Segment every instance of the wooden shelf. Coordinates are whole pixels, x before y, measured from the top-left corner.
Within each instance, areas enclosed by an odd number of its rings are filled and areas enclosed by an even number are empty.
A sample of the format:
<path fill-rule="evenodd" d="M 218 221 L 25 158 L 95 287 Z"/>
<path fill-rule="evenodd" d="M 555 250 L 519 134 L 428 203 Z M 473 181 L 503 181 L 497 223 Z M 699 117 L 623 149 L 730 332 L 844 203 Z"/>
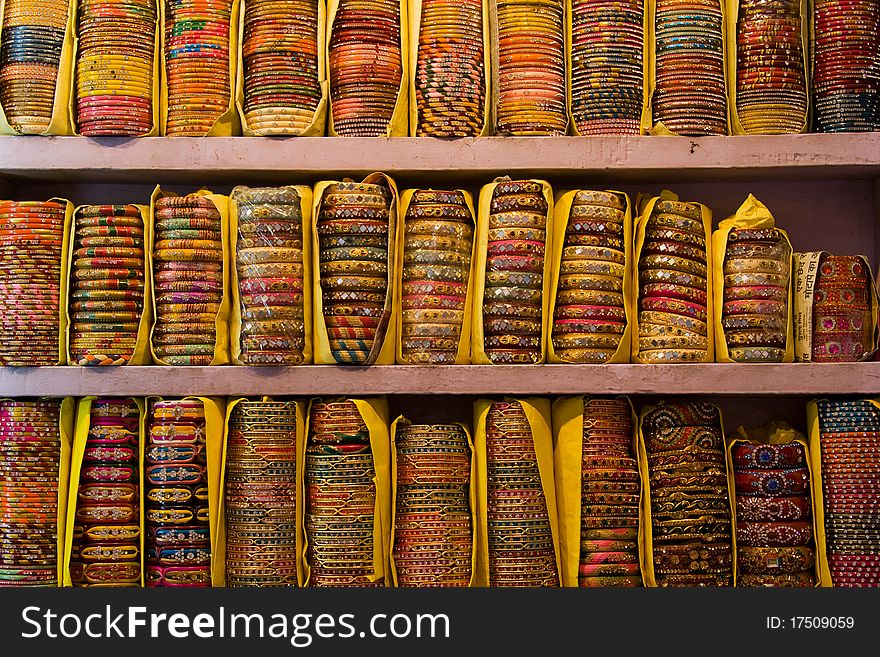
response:
<path fill-rule="evenodd" d="M 595 181 L 676 181 L 787 180 L 856 178 L 871 179 L 880 177 L 880 133 L 687 138 L 683 137 L 586 137 L 486 138 L 451 140 L 424 138 L 244 138 L 164 138 L 0 137 L 0 177 L 16 180 L 69 182 L 184 183 L 292 183 L 386 171 L 406 182 L 442 174 L 444 183 L 458 181 L 481 185 L 500 173 L 586 182 Z"/>
<path fill-rule="evenodd" d="M 357 367 L 317 366 L 267 368 L 235 367 L 131 367 L 85 368 L 80 367 L 0 368 L 0 396 L 171 395 L 206 395 L 225 396 L 266 394 L 299 396 L 338 395 L 504 395 L 624 394 L 734 396 L 813 396 L 859 394 L 880 394 L 880 362 L 829 364 L 756 364 L 606 365 L 462 366 L 389 366 Z"/>

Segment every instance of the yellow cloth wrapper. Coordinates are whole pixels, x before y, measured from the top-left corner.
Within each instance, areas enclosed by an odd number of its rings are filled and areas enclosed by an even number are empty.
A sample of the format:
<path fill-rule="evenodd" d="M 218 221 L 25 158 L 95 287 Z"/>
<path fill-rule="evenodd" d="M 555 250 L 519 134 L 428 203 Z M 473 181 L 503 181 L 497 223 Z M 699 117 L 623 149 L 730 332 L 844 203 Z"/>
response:
<path fill-rule="evenodd" d="M 66 521 L 64 537 L 63 587 L 73 587 L 70 571 L 70 563 L 72 550 L 80 477 L 85 448 L 88 440 L 91 421 L 91 408 L 96 396 L 88 396 L 76 400 L 75 419 L 73 426 L 73 442 L 70 456 L 68 493 L 65 501 L 66 507 Z M 138 477 L 138 522 L 140 529 L 139 541 L 141 577 L 138 584 L 143 588 L 145 580 L 145 501 L 144 458 L 146 443 L 146 405 L 144 397 L 127 397 L 123 399 L 134 401 L 139 410 L 138 437 L 138 459 L 137 463 Z M 72 412 L 74 399 L 70 398 Z"/>
<path fill-rule="evenodd" d="M 409 79 L 408 42 L 409 34 L 407 13 L 408 9 L 408 0 L 399 0 L 400 14 L 399 18 L 400 34 L 401 76 L 397 99 L 384 136 L 389 137 L 408 136 L 409 100 Z M 329 56 L 336 14 L 339 8 L 340 0 L 327 0 L 327 9 L 328 25 L 326 45 L 324 50 L 326 75 L 329 89 L 330 72 Z M 340 136 L 335 132 L 332 110 L 332 95 L 329 101 L 327 113 L 328 117 L 328 136 Z"/>
<path fill-rule="evenodd" d="M 552 341 L 553 327 L 553 318 L 556 306 L 563 249 L 565 245 L 565 237 L 570 217 L 570 211 L 575 196 L 579 190 L 557 193 L 554 209 L 552 228 L 553 233 L 551 241 L 552 245 L 550 288 L 548 312 L 547 349 L 547 363 L 563 363 L 570 362 L 557 357 Z M 632 284 L 633 270 L 633 228 L 632 205 L 628 195 L 614 190 L 603 190 L 609 193 L 622 194 L 626 200 L 624 223 L 624 236 L 625 267 L 623 281 L 624 306 L 626 315 L 626 327 L 616 351 L 605 363 L 628 363 L 630 359 L 632 332 L 631 324 L 633 311 L 633 288 Z"/>
<path fill-rule="evenodd" d="M 530 426 L 550 524 L 560 586 L 562 586 L 562 561 L 556 483 L 554 476 L 554 465 L 551 403 L 549 399 L 536 397 L 518 398 L 504 397 L 503 402 L 520 402 Z M 478 544 L 475 577 L 472 586 L 490 586 L 489 565 L 488 526 L 487 420 L 490 407 L 494 400 L 488 399 L 477 399 L 474 404 L 474 448 L 476 475 L 476 505 L 474 515 L 476 527 L 476 539 Z"/>
<path fill-rule="evenodd" d="M 648 109 L 643 115 L 642 127 L 643 133 L 658 136 L 676 136 L 677 134 L 666 127 L 662 121 L 653 121 L 653 97 L 656 90 L 656 71 L 657 67 L 656 46 L 656 30 L 655 21 L 657 10 L 657 0 L 646 0 L 645 5 L 645 15 L 650 17 L 650 24 L 646 29 L 646 44 L 645 55 L 647 63 L 645 81 Z M 723 56 L 724 60 L 726 102 L 730 92 L 730 88 L 735 82 L 735 78 L 731 80 L 727 66 L 729 45 L 728 44 L 727 28 L 728 18 L 725 9 L 725 0 L 718 1 L 722 16 L 721 31 Z M 727 103 L 726 117 L 727 121 L 727 134 L 730 134 L 730 104 Z"/>
<path fill-rule="evenodd" d="M 392 520 L 391 502 L 392 494 L 391 463 L 390 414 L 386 397 L 374 397 L 359 399 L 349 398 L 357 407 L 368 429 L 375 473 L 374 483 L 376 492 L 373 533 L 373 575 L 369 578 L 373 582 L 382 582 L 387 586 L 391 585 L 389 561 Z M 306 439 L 297 443 L 297 462 L 298 498 L 304 502 L 298 506 L 298 532 L 302 532 L 302 543 L 301 560 L 303 577 L 301 586 L 308 586 L 311 572 L 307 559 L 308 538 L 305 532 L 304 522 L 305 510 L 305 469 L 306 449 L 309 431 L 307 418 L 305 432 Z M 345 401 L 347 398 L 323 399 L 323 401 Z M 311 417 L 309 409 L 307 417 Z"/>
<path fill-rule="evenodd" d="M 239 22 L 240 0 L 232 0 L 229 24 L 229 85 L 230 93 L 227 107 L 204 136 L 234 136 L 240 134 L 241 126 L 235 101 L 238 57 L 236 53 L 241 51 L 238 32 Z M 160 90 L 160 134 L 167 135 L 168 111 L 169 104 L 168 91 L 168 77 L 165 67 L 165 46 L 166 32 L 161 27 L 165 25 L 168 17 L 165 2 L 160 2 L 160 20 L 161 48 L 160 59 L 162 70 L 162 82 Z"/>
<path fill-rule="evenodd" d="M 724 36 L 726 71 L 726 79 L 728 94 L 728 108 L 731 135 L 742 135 L 747 134 L 740 121 L 737 108 L 736 95 L 738 83 L 737 66 L 737 25 L 740 0 L 725 0 L 725 32 Z M 801 37 L 802 54 L 804 69 L 805 90 L 809 93 L 811 86 L 810 75 L 811 71 L 808 56 L 810 10 L 807 0 L 800 0 Z M 811 122 L 811 104 L 809 96 L 803 123 L 799 133 L 807 132 Z"/>
<path fill-rule="evenodd" d="M 402 315 L 403 261 L 405 246 L 405 224 L 407 212 L 413 196 L 417 189 L 408 189 L 401 192 L 400 203 L 396 261 L 396 271 L 394 289 L 394 304 L 396 319 L 396 348 L 395 355 L 397 364 L 406 364 L 402 354 Z M 474 229 L 474 238 L 471 251 L 470 270 L 461 335 L 459 339 L 458 349 L 454 364 L 468 364 L 470 360 L 473 292 L 474 287 L 476 244 L 475 214 L 472 194 L 464 190 L 458 189 L 464 198 L 471 215 Z"/>
<path fill-rule="evenodd" d="M 305 345 L 303 349 L 304 365 L 312 362 L 312 295 L 313 291 L 312 278 L 312 271 L 310 267 L 312 243 L 310 233 L 312 226 L 312 189 L 307 186 L 296 185 L 289 187 L 275 189 L 294 189 L 299 197 L 302 223 L 303 283 L 303 300 Z M 234 365 L 243 365 L 241 358 L 241 330 L 242 326 L 240 286 L 237 267 L 238 219 L 238 205 L 230 195 L 228 204 L 230 249 L 229 272 L 231 281 L 230 294 L 231 298 L 229 327 L 231 346 L 231 360 Z"/>
<path fill-rule="evenodd" d="M 726 336 L 722 324 L 724 297 L 724 274 L 723 269 L 726 256 L 728 236 L 732 229 L 762 229 L 775 227 L 775 220 L 767 207 L 751 194 L 747 198 L 738 209 L 735 214 L 720 222 L 718 228 L 712 235 L 712 296 L 715 342 L 715 362 L 734 362 L 729 355 Z M 785 353 L 782 362 L 792 362 L 794 358 L 793 321 L 791 282 L 793 277 L 793 264 L 791 264 L 789 277 L 788 314 Z M 778 229 L 784 237 L 791 249 L 791 244 L 786 231 Z"/>
<path fill-rule="evenodd" d="M 60 56 L 50 123 L 48 127 L 41 135 L 72 135 L 70 117 L 68 113 L 68 104 L 72 89 L 73 71 L 73 62 L 75 46 L 74 36 L 76 28 L 75 9 L 77 3 L 71 0 L 69 4 L 68 19 L 65 31 L 65 37 Z M 9 124 L 4 108 L 0 104 L 0 135 L 16 135 L 22 134 Z M 2 26 L 6 0 L 0 0 L 0 38 L 2 38 Z"/>
<path fill-rule="evenodd" d="M 187 396 L 173 399 L 188 400 L 199 400 L 203 404 L 205 415 L 205 441 L 207 476 L 207 483 L 209 491 L 209 530 L 211 546 L 211 565 L 212 587 L 225 586 L 225 523 L 220 522 L 220 506 L 223 495 L 221 485 L 223 452 L 225 441 L 226 398 L 219 397 Z M 167 400 L 162 397 L 146 397 L 146 411 L 144 416 L 142 444 L 146 445 L 149 441 L 150 409 L 153 402 Z M 146 483 L 143 476 L 144 459 L 142 458 L 141 498 L 145 500 Z M 142 530 L 142 542 L 146 533 Z M 146 448 L 141 447 L 142 456 Z M 217 558 L 218 550 L 221 557 Z"/>
<path fill-rule="evenodd" d="M 159 136 L 160 132 L 160 93 L 163 87 L 162 83 L 163 73 L 161 42 L 162 38 L 163 24 L 159 19 L 164 4 L 164 0 L 156 0 L 156 27 L 153 54 L 152 97 L 151 102 L 152 126 L 151 130 L 136 136 L 149 137 Z M 77 121 L 77 104 L 76 75 L 79 59 L 79 36 L 77 26 L 79 8 L 77 2 L 73 2 L 73 15 L 71 33 L 73 43 L 71 58 L 71 85 L 68 103 L 70 134 L 79 136 Z"/>
<path fill-rule="evenodd" d="M 554 431 L 554 469 L 557 494 L 557 507 L 560 536 L 560 568 L 564 587 L 578 587 L 578 575 L 580 559 L 581 528 L 583 435 L 584 395 L 556 398 L 552 405 L 552 423 Z M 639 558 L 643 578 L 645 570 L 644 542 L 643 535 L 646 523 L 644 515 L 644 500 L 645 491 L 643 486 L 640 493 Z M 632 454 L 636 456 L 638 448 L 637 430 L 638 422 L 631 400 L 623 396 L 630 408 L 632 424 Z"/>
<path fill-rule="evenodd" d="M 408 56 L 409 60 L 408 73 L 409 113 L 409 136 L 416 136 L 419 123 L 419 119 L 415 79 L 417 71 L 418 53 L 421 28 L 422 0 L 412 0 L 408 12 L 409 23 Z M 484 87 L 483 122 L 479 136 L 485 136 L 490 135 L 494 124 L 492 117 L 492 77 L 491 73 L 492 47 L 490 25 L 490 11 L 488 1 L 482 0 L 482 24 Z"/>
<path fill-rule="evenodd" d="M 638 456 L 640 475 L 642 483 L 640 525 L 639 537 L 642 544 L 640 551 L 643 559 L 641 563 L 644 583 L 646 587 L 658 587 L 654 568 L 653 549 L 653 534 L 649 464 L 642 426 L 645 418 L 656 406 L 644 406 L 639 412 L 638 427 Z M 735 511 L 732 493 L 728 492 L 731 517 L 731 547 L 733 563 L 732 571 L 733 575 L 732 579 L 735 587 L 737 577 L 735 556 L 736 552 Z M 729 451 L 725 450 L 726 472 L 730 472 L 731 468 Z M 719 425 L 724 437 L 723 421 L 719 407 Z M 730 492 L 731 481 L 728 473 L 728 488 Z"/>
<path fill-rule="evenodd" d="M 395 303 L 395 285 L 397 266 L 397 242 L 401 240 L 402 226 L 398 219 L 399 198 L 396 184 L 390 176 L 379 172 L 368 175 L 362 182 L 369 184 L 385 184 L 391 192 L 391 200 L 389 206 L 388 255 L 388 279 L 384 310 L 372 349 L 366 362 L 359 365 L 382 365 L 395 364 L 395 332 L 398 320 L 394 317 L 399 308 Z M 314 307 L 313 355 L 315 364 L 338 364 L 331 352 L 324 315 L 320 268 L 320 249 L 317 227 L 324 195 L 326 188 L 341 181 L 321 181 L 314 187 L 311 226 L 312 296 Z"/>
<path fill-rule="evenodd" d="M 653 12 L 649 10 L 649 1 L 645 0 L 643 10 L 643 29 L 642 68 L 643 72 L 642 91 L 642 112 L 640 118 L 640 133 L 646 135 L 651 123 L 651 95 L 653 91 L 653 71 L 651 64 L 653 57 Z M 572 54 L 573 50 L 572 37 L 573 30 L 572 21 L 573 13 L 571 0 L 565 0 L 565 42 L 566 64 L 566 104 L 568 108 L 569 122 L 569 134 L 576 136 L 582 136 L 577 127 L 572 112 L 572 91 L 573 69 Z"/>
<path fill-rule="evenodd" d="M 397 458 L 396 449 L 397 429 L 400 424 L 411 424 L 403 415 L 395 419 L 391 426 L 391 444 L 390 448 L 391 468 L 391 499 L 390 510 L 391 514 L 390 533 L 388 548 L 391 582 L 394 587 L 399 587 L 397 571 L 394 555 L 394 548 L 396 532 L 396 513 L 397 491 Z M 468 445 L 471 451 L 471 461 L 469 495 L 469 506 L 471 513 L 471 538 L 472 542 L 470 587 L 477 586 L 477 558 L 478 550 L 476 509 L 477 507 L 476 458 L 473 439 L 470 430 L 464 423 L 450 423 L 461 426 L 467 437 Z"/>
<path fill-rule="evenodd" d="M 484 342 L 483 309 L 483 300 L 485 289 L 490 208 L 494 191 L 498 184 L 510 180 L 505 177 L 483 186 L 480 190 L 475 238 L 475 261 L 472 261 L 472 283 L 474 303 L 472 314 L 471 345 L 471 364 L 488 365 L 494 364 L 485 353 Z M 546 358 L 546 346 L 549 340 L 549 332 L 552 322 L 550 300 L 550 292 L 553 275 L 552 260 L 546 256 L 552 252 L 554 204 L 552 189 L 548 181 L 529 179 L 529 182 L 541 184 L 544 198 L 548 206 L 545 233 L 545 248 L 543 276 L 541 358 L 538 362 L 543 363 Z"/>
<path fill-rule="evenodd" d="M 214 587 L 226 587 L 226 509 L 225 500 L 228 438 L 230 421 L 234 407 L 249 398 L 243 397 L 228 398 L 226 404 L 223 437 L 220 459 L 220 478 L 218 488 L 217 525 L 216 540 L 212 545 L 212 581 Z M 303 586 L 302 566 L 303 562 L 303 499 L 302 494 L 303 490 L 302 479 L 305 465 L 300 460 L 301 446 L 305 444 L 307 403 L 303 401 L 296 401 L 296 517 L 296 540 L 297 584 Z M 262 396 L 260 401 L 273 401 L 271 396 Z"/>
<path fill-rule="evenodd" d="M 813 305 L 815 289 L 818 278 L 818 270 L 821 258 L 830 254 L 824 251 L 793 253 L 792 275 L 794 362 L 812 362 L 813 336 Z M 869 274 L 870 308 L 870 325 L 872 329 L 872 349 L 862 360 L 870 360 L 880 345 L 880 328 L 878 328 L 878 313 L 880 313 L 880 297 L 870 263 L 865 256 L 860 256 Z"/>
<path fill-rule="evenodd" d="M 638 268 L 645 239 L 646 228 L 656 202 L 660 200 L 679 200 L 679 196 L 665 189 L 659 197 L 639 196 L 636 204 L 640 212 L 635 224 L 635 245 L 632 260 L 632 280 L 633 290 L 631 300 L 630 324 L 632 329 L 631 363 L 644 363 L 639 354 L 639 305 L 640 289 Z M 707 301 L 706 316 L 708 346 L 705 359 L 699 362 L 714 362 L 714 310 L 711 302 L 713 286 L 713 262 L 711 245 L 712 235 L 712 213 L 710 208 L 697 202 L 688 201 L 700 207 L 705 233 L 705 239 L 707 254 Z"/>
<path fill-rule="evenodd" d="M 732 451 L 737 443 L 782 445 L 793 443 L 802 444 L 807 461 L 806 465 L 810 478 L 812 491 L 815 470 L 813 466 L 807 439 L 799 432 L 784 421 L 773 421 L 764 426 L 746 430 L 742 425 L 738 427 L 734 435 L 726 437 L 728 489 L 732 507 L 734 511 L 734 519 L 736 519 L 736 497 Z M 811 494 L 813 534 L 815 538 L 818 532 L 815 497 Z M 817 587 L 821 579 L 818 555 L 818 542 L 814 541 L 814 550 L 817 554 L 814 566 Z M 737 565 L 737 554 L 734 548 L 734 573 L 738 572 Z"/>
<path fill-rule="evenodd" d="M 215 321 L 215 341 L 213 358 L 209 365 L 225 365 L 230 362 L 229 335 L 230 296 L 228 292 L 230 284 L 230 261 L 228 196 L 214 194 L 203 188 L 191 195 L 207 198 L 213 202 L 221 216 L 221 237 L 224 256 L 223 265 L 223 282 L 224 292 Z M 150 346 L 154 363 L 158 365 L 168 365 L 168 363 L 157 356 L 152 339 L 156 323 L 156 296 L 153 282 L 154 268 L 153 250 L 155 237 L 154 229 L 156 212 L 156 201 L 161 198 L 179 195 L 164 191 L 157 185 L 151 197 L 150 212 L 150 226 L 147 232 L 146 250 L 147 266 L 147 288 L 150 293 L 153 319 L 150 328 Z"/>
<path fill-rule="evenodd" d="M 127 365 L 146 365 L 151 364 L 150 341 L 150 332 L 153 319 L 153 307 L 150 301 L 152 292 L 151 283 L 151 277 L 145 270 L 144 285 L 143 307 L 139 323 L 135 348 L 132 356 Z M 71 214 L 72 222 L 66 243 L 71 245 L 65 248 L 66 277 L 67 285 L 62 312 L 65 316 L 65 327 L 63 333 L 65 356 L 64 363 L 74 366 L 80 366 L 73 359 L 70 349 L 70 331 L 72 324 L 70 313 L 71 296 L 75 286 L 74 282 L 70 280 L 70 274 L 73 270 L 73 255 L 74 249 L 72 245 L 75 240 L 76 228 L 75 214 L 84 206 L 77 206 Z M 134 204 L 140 211 L 143 223 L 145 251 L 144 264 L 144 269 L 149 271 L 147 245 L 152 243 L 152 225 L 149 206 Z"/>
<path fill-rule="evenodd" d="M 329 98 L 329 82 L 327 78 L 327 62 L 325 57 L 327 29 L 326 24 L 326 5 L 325 0 L 316 0 L 318 12 L 317 35 L 317 60 L 318 82 L 321 89 L 322 95 L 309 126 L 304 130 L 290 136 L 324 136 Z M 266 132 L 261 129 L 255 130 L 249 127 L 244 111 L 244 65 L 242 51 L 244 36 L 245 9 L 247 5 L 247 0 L 240 0 L 240 9 L 237 23 L 238 29 L 237 34 L 242 36 L 236 44 L 237 60 L 235 83 L 235 104 L 239 117 L 243 136 L 260 136 L 268 134 L 275 137 L 275 133 Z"/>

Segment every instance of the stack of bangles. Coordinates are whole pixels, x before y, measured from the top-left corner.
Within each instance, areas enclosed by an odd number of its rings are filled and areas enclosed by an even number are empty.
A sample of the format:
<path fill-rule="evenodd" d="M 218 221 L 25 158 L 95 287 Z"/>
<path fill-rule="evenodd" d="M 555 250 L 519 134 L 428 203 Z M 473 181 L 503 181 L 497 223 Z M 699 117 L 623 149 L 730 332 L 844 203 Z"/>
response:
<path fill-rule="evenodd" d="M 791 247 L 784 232 L 776 228 L 757 229 L 732 229 L 728 236 L 723 270 L 724 276 L 724 301 L 721 321 L 730 358 L 736 362 L 782 362 L 785 355 L 788 330 L 790 276 L 791 272 Z"/>
<path fill-rule="evenodd" d="M 155 240 L 153 248 L 154 271 L 155 325 L 153 335 L 153 347 L 156 355 L 170 365 L 209 365 L 213 359 L 216 339 L 216 321 L 224 292 L 224 259 L 221 214 L 213 201 L 205 197 L 189 196 L 159 198 L 155 204 Z"/>
<path fill-rule="evenodd" d="M 402 58 L 407 55 L 401 51 L 401 0 L 339 0 L 335 14 L 330 19 L 328 51 L 331 119 L 333 131 L 339 136 L 352 137 L 386 137 L 400 91 L 403 71 Z"/>
<path fill-rule="evenodd" d="M 624 227 L 626 200 L 624 195 L 611 192 L 580 190 L 574 196 L 568 219 L 559 272 L 551 338 L 555 355 L 565 362 L 580 363 L 604 363 L 616 353 L 626 328 L 626 312 L 624 300 L 624 274 L 625 268 Z"/>
<path fill-rule="evenodd" d="M 632 424 L 630 403 L 625 398 L 596 398 L 584 397 L 582 451 L 580 552 L 578 582 L 581 587 L 623 586 L 628 587 L 641 586 L 642 582 L 638 544 L 641 484 L 637 461 L 632 454 Z"/>
<path fill-rule="evenodd" d="M 835 587 L 880 587 L 880 409 L 868 399 L 850 400 L 818 400 L 826 549 L 832 582 Z"/>
<path fill-rule="evenodd" d="M 640 122 L 645 98 L 643 65 L 645 40 L 644 15 L 648 10 L 645 0 L 627 0 L 610 4 L 602 0 L 571 0 L 571 107 L 574 124 L 581 135 L 638 135 L 641 131 Z"/>
<path fill-rule="evenodd" d="M 473 553 L 473 526 L 469 498 L 472 456 L 466 433 L 460 425 L 415 425 L 399 420 L 395 439 L 397 480 L 396 485 L 396 507 L 393 546 L 393 556 L 399 587 L 466 587 L 470 584 Z"/>
<path fill-rule="evenodd" d="M 645 225 L 644 240 L 638 258 L 638 287 L 639 333 L 632 338 L 638 340 L 638 357 L 644 363 L 665 363 L 702 362 L 706 360 L 709 347 L 708 330 L 708 265 L 707 238 L 700 205 L 661 198 L 656 201 L 652 212 Z"/>
<path fill-rule="evenodd" d="M 300 195 L 294 187 L 258 188 L 236 187 L 229 198 L 237 210 L 238 231 L 235 247 L 235 261 L 242 323 L 239 341 L 241 363 L 247 365 L 298 365 L 304 363 L 305 334 L 303 233 Z"/>
<path fill-rule="evenodd" d="M 148 587 L 207 587 L 211 585 L 211 553 L 208 476 L 206 458 L 206 430 L 204 405 L 200 399 L 154 401 L 149 411 L 149 437 L 145 453 L 146 583 Z"/>
<path fill-rule="evenodd" d="M 143 309 L 146 272 L 144 238 L 144 222 L 139 207 L 132 205 L 96 205 L 79 207 L 74 216 L 74 255 L 71 285 L 70 317 L 71 321 L 70 341 L 72 363 L 87 366 L 124 365 L 130 361 L 136 347 Z"/>
<path fill-rule="evenodd" d="M 455 362 L 461 341 L 468 296 L 474 232 L 474 217 L 461 191 L 415 190 L 405 215 L 401 303 L 402 307 L 401 353 L 404 362 L 412 364 L 451 364 Z"/>
<path fill-rule="evenodd" d="M 58 585 L 58 533 L 59 529 L 58 506 L 61 451 L 60 416 L 61 400 L 20 400 L 2 399 L 0 403 L 0 513 L 4 521 L 0 524 L 0 587 L 54 587 Z"/>
<path fill-rule="evenodd" d="M 23 134 L 41 134 L 48 130 L 52 117 L 58 79 L 69 14 L 74 9 L 70 0 L 6 0 L 2 18 L 2 42 L 0 46 L 0 102 L 10 127 Z M 67 112 L 65 99 L 62 111 Z"/>
<path fill-rule="evenodd" d="M 61 310 L 61 277 L 66 211 L 65 204 L 53 201 L 41 202 L 0 201 L 0 365 L 22 367 L 56 365 L 59 360 L 59 318 Z"/>
<path fill-rule="evenodd" d="M 319 50 L 319 43 L 323 47 L 323 39 L 318 36 L 320 0 L 296 0 L 285 2 L 274 0 L 248 0 L 244 5 L 243 32 L 241 38 L 243 73 L 243 109 L 245 126 L 257 135 L 302 135 L 312 123 L 322 96 L 321 81 L 318 77 L 318 58 L 325 56 Z"/>
<path fill-rule="evenodd" d="M 97 398 L 91 402 L 88 437 L 83 451 L 73 529 L 72 552 L 70 556 L 70 576 L 74 586 L 100 586 L 104 587 L 139 586 L 141 581 L 140 471 L 139 444 L 140 409 L 132 398 Z"/>
<path fill-rule="evenodd" d="M 496 111 L 496 134 L 505 136 L 564 135 L 568 121 L 566 101 L 566 61 L 565 38 L 566 7 L 562 0 L 497 0 L 494 8 L 497 33 L 497 53 L 493 62 L 498 84 Z"/>
<path fill-rule="evenodd" d="M 422 0 L 417 32 L 409 37 L 418 40 L 415 68 L 415 96 L 412 100 L 418 110 L 414 135 L 443 138 L 479 136 L 485 124 L 486 74 L 484 63 L 485 50 L 490 46 L 484 42 L 484 25 L 489 23 L 483 13 L 485 3 L 481 0 L 452 1 L 448 0 Z"/>
<path fill-rule="evenodd" d="M 699 0 L 656 0 L 655 33 L 656 86 L 652 97 L 653 123 L 659 122 L 674 133 L 689 136 L 728 135 L 727 100 L 725 77 L 723 19 L 724 1 L 706 2 Z"/>
<path fill-rule="evenodd" d="M 157 36 L 158 0 L 78 0 L 75 111 L 75 128 L 82 136 L 138 136 L 150 133 L 154 127 L 154 80 L 161 74 L 153 69 L 158 40 Z"/>
<path fill-rule="evenodd" d="M 868 132 L 880 130 L 880 8 L 875 0 L 815 0 L 813 4 L 813 44 L 812 98 L 817 132 Z"/>
<path fill-rule="evenodd" d="M 228 110 L 231 104 L 230 55 L 230 27 L 233 5 L 232 0 L 215 0 L 205 3 L 188 0 L 163 0 L 165 4 L 164 47 L 163 56 L 167 89 L 166 135 L 199 137 L 207 135 L 221 116 Z"/>
<path fill-rule="evenodd" d="M 305 465 L 305 526 L 307 581 L 308 586 L 333 587 L 379 587 L 384 585 L 382 581 L 373 581 L 375 544 L 374 529 L 377 496 L 376 475 L 369 432 L 356 404 L 350 400 L 325 401 L 317 399 L 311 403 Z"/>
<path fill-rule="evenodd" d="M 737 114 L 745 134 L 761 135 L 782 134 L 796 134 L 806 128 L 808 97 L 805 72 L 801 14 L 802 0 L 737 0 L 739 6 L 736 29 L 736 43 L 729 46 L 734 49 L 737 66 L 735 84 Z"/>
<path fill-rule="evenodd" d="M 482 301 L 483 315 L 484 351 L 493 364 L 508 364 L 537 363 L 542 361 L 543 278 L 545 258 L 546 232 L 549 209 L 548 203 L 544 196 L 544 184 L 540 180 L 499 181 L 492 192 L 488 230 L 484 295 Z"/>
<path fill-rule="evenodd" d="M 231 410 L 226 444 L 225 505 L 226 539 L 226 580 L 229 587 L 297 586 L 296 549 L 296 462 L 297 404 L 293 401 L 264 401 L 239 400 Z"/>
<path fill-rule="evenodd" d="M 542 479 L 537 460 L 531 427 L 521 403 L 517 401 L 491 403 L 486 421 L 488 559 L 489 557 L 489 585 L 497 587 L 556 587 L 560 585 L 552 531 Z"/>
<path fill-rule="evenodd" d="M 389 286 L 389 262 L 393 244 L 390 222 L 391 190 L 383 184 L 358 183 L 347 181 L 327 186 L 320 202 L 317 229 L 319 244 L 319 261 L 324 320 L 331 354 L 338 364 L 369 365 L 375 357 L 372 353 L 377 334 L 382 336 L 389 320 L 385 310 Z"/>
<path fill-rule="evenodd" d="M 801 443 L 767 444 L 738 441 L 731 448 L 736 496 L 737 586 L 815 586 L 813 543 L 813 533 L 810 479 L 805 446 Z"/>
<path fill-rule="evenodd" d="M 870 272 L 864 259 L 857 256 L 841 256 L 827 255 L 820 260 L 813 300 L 812 362 L 854 362 L 862 360 L 873 351 L 874 326 L 872 322 Z"/>
<path fill-rule="evenodd" d="M 731 518 L 731 508 L 727 485 L 726 464 L 720 414 L 715 405 L 699 402 L 672 402 L 664 401 L 653 408 L 642 420 L 641 431 L 648 460 L 651 509 L 653 562 L 657 585 L 662 587 L 733 586 Z"/>

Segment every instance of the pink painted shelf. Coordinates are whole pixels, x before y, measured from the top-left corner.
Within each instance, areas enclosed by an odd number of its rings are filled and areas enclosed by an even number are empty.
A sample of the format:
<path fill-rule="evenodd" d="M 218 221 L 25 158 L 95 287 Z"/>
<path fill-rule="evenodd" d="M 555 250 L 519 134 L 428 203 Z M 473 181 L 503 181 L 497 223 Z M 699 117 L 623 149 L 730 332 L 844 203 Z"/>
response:
<path fill-rule="evenodd" d="M 0 368 L 0 396 L 67 395 L 80 396 L 112 393 L 116 395 L 211 395 L 224 396 L 265 394 L 303 396 L 332 395 L 497 395 L 636 394 L 654 395 L 685 394 L 717 396 L 810 396 L 856 394 L 880 394 L 880 362 L 844 364 L 756 364 L 606 365 L 460 366 L 374 366 L 370 367 L 316 366 L 261 368 L 231 366 L 213 367 L 131 367 L 85 368 L 80 367 Z"/>

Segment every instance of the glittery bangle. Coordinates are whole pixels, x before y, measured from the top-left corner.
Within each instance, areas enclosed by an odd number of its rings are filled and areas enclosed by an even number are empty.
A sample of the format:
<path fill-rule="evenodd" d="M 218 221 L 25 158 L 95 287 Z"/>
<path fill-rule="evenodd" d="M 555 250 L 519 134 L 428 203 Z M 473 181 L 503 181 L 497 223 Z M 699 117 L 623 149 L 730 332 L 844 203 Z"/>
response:
<path fill-rule="evenodd" d="M 738 522 L 736 529 L 737 545 L 747 547 L 774 547 L 805 546 L 811 543 L 813 535 L 811 522 L 802 521 L 784 522 L 778 521 L 776 522 Z"/>
<path fill-rule="evenodd" d="M 743 547 L 737 549 L 737 562 L 740 572 L 744 574 L 792 574 L 811 569 L 815 562 L 814 549 L 805 546 L 789 547 Z"/>

